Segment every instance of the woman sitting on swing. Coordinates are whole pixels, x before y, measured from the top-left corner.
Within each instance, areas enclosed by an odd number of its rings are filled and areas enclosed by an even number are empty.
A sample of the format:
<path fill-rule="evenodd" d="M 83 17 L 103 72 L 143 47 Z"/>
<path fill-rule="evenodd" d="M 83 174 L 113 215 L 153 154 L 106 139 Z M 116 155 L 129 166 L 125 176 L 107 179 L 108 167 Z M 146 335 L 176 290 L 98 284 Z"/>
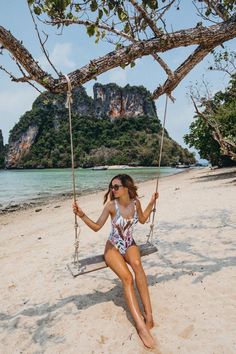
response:
<path fill-rule="evenodd" d="M 112 179 L 109 185 L 109 188 L 104 197 L 104 205 L 107 201 L 109 195 L 110 200 L 105 206 L 101 215 L 96 222 L 92 221 L 82 210 L 77 203 L 72 204 L 74 213 L 80 217 L 86 225 L 94 231 L 100 230 L 110 215 L 112 224 L 111 232 L 105 246 L 104 258 L 107 266 L 111 268 L 122 281 L 125 298 L 130 311 L 136 326 L 137 331 L 145 346 L 149 348 L 154 348 L 155 344 L 154 340 L 149 330 L 154 326 L 151 305 L 146 276 L 142 266 L 139 249 L 133 238 L 133 227 L 138 221 L 143 224 L 148 218 L 158 197 L 158 193 L 154 193 L 146 209 L 143 212 L 140 202 L 137 198 L 137 189 L 132 178 L 126 174 L 119 174 Z M 136 285 L 144 308 L 144 317 L 142 316 L 135 293 L 133 283 L 133 277 L 126 263 L 130 265 L 134 272 Z"/>

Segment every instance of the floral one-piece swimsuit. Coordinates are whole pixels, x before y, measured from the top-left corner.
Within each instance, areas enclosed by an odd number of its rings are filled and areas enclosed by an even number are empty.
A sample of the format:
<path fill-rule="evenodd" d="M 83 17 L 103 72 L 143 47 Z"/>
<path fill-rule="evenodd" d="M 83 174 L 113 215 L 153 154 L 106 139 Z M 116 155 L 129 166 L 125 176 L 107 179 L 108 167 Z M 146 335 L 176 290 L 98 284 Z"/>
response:
<path fill-rule="evenodd" d="M 137 210 L 136 205 L 136 200 L 133 200 L 134 206 L 134 215 L 132 219 L 127 219 L 122 216 L 119 207 L 118 202 L 115 198 L 114 202 L 115 204 L 116 215 L 111 221 L 112 227 L 108 240 L 118 249 L 120 253 L 124 256 L 127 250 L 130 246 L 135 244 L 135 242 L 133 238 L 133 233 L 134 225 L 137 224 L 138 220 Z"/>

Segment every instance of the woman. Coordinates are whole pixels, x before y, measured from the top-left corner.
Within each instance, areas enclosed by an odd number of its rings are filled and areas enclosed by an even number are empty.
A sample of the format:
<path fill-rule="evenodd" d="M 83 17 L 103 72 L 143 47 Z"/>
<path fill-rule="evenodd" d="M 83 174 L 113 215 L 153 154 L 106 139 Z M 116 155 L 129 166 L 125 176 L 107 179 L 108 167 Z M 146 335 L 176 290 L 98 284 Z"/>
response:
<path fill-rule="evenodd" d="M 74 213 L 80 217 L 86 225 L 94 231 L 100 230 L 110 215 L 113 226 L 105 247 L 104 257 L 107 265 L 115 272 L 122 282 L 126 301 L 136 326 L 137 331 L 141 339 L 146 347 L 151 348 L 155 346 L 154 340 L 149 330 L 154 326 L 151 305 L 146 276 L 142 266 L 139 249 L 133 238 L 133 227 L 138 221 L 144 224 L 148 218 L 158 197 L 158 193 L 154 193 L 146 209 L 143 212 L 137 193 L 137 189 L 132 178 L 128 175 L 124 174 L 119 174 L 112 179 L 107 192 L 104 197 L 104 204 L 106 204 L 100 216 L 96 222 L 92 221 L 82 210 L 77 203 L 72 204 Z M 142 316 L 134 290 L 132 274 L 128 268 L 127 263 L 130 265 L 134 272 L 136 285 L 144 308 L 144 317 Z M 110 201 L 107 203 L 108 196 Z"/>

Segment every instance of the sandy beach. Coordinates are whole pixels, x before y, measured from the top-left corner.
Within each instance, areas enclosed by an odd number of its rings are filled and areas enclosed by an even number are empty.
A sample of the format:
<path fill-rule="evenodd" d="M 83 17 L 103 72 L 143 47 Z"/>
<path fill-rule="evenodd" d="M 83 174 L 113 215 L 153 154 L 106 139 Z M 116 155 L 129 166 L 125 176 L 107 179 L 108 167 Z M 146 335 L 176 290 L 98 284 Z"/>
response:
<path fill-rule="evenodd" d="M 71 262 L 74 250 L 74 217 L 71 206 L 71 199 L 50 202 L 42 206 L 6 214 L 0 216 L 0 267 L 1 271 L 0 338 L 0 354 L 100 354 L 105 353 L 118 354 L 148 353 L 137 334 L 123 298 L 121 283 L 109 268 L 73 278 L 66 267 Z M 188 169 L 183 173 L 162 178 L 159 183 L 160 197 L 158 201 L 154 242 L 158 248 L 158 252 L 142 258 L 148 280 L 152 303 L 155 323 L 152 333 L 157 342 L 157 348 L 151 352 L 165 354 L 236 354 L 236 168 L 228 168 L 212 170 L 204 169 Z M 94 233 L 80 221 L 80 258 L 102 253 L 110 228 L 109 220 L 100 232 Z M 96 220 L 102 208 L 103 191 L 79 198 L 80 205 L 90 218 Z M 145 206 L 155 188 L 155 180 L 139 184 L 139 193 L 142 205 Z M 145 243 L 150 224 L 137 226 L 136 235 L 136 243 Z"/>

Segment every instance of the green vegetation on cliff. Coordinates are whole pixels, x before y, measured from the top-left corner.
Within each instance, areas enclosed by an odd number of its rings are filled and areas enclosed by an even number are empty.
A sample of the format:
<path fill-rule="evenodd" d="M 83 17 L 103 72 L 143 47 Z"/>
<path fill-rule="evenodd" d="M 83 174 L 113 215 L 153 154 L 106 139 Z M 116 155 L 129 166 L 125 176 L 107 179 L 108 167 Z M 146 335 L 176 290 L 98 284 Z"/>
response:
<path fill-rule="evenodd" d="M 73 117 L 73 141 L 75 149 L 75 162 L 76 166 L 90 167 L 95 165 L 114 164 L 151 165 L 157 165 L 158 160 L 160 133 L 160 125 L 156 118 L 137 117 L 135 118 L 124 118 L 112 122 L 107 118 L 98 120 L 97 118 L 83 116 L 85 117 Z M 22 158 L 18 167 L 32 168 L 41 167 L 69 167 L 71 164 L 69 131 L 68 121 L 64 120 L 60 125 L 60 129 L 55 130 L 53 126 L 53 117 L 48 115 L 44 117 L 42 113 L 37 112 L 38 122 L 41 121 L 39 133 L 37 138 L 29 153 Z M 178 161 L 185 162 L 193 162 L 193 156 L 188 151 L 183 149 L 166 135 L 164 145 L 162 165 L 169 165 Z"/>
<path fill-rule="evenodd" d="M 118 164 L 141 165 L 149 166 L 158 164 L 159 147 L 161 130 L 161 124 L 157 116 L 151 117 L 146 115 L 126 118 L 124 117 L 111 120 L 105 116 L 100 119 L 93 114 L 84 114 L 78 113 L 78 107 L 73 106 L 73 125 L 73 140 L 76 166 L 89 167 L 97 165 L 109 165 Z M 38 132 L 34 142 L 27 153 L 23 154 L 20 160 L 11 167 L 18 168 L 36 168 L 71 167 L 70 144 L 68 116 L 68 112 L 64 105 L 65 99 L 65 95 L 58 95 L 53 98 L 52 94 L 45 94 L 36 100 L 31 111 L 26 113 L 15 126 L 11 132 L 9 144 L 13 146 L 18 141 L 20 141 L 22 134 L 27 131 L 29 126 L 34 126 L 38 128 Z M 178 162 L 185 163 L 191 163 L 195 161 L 193 154 L 184 149 L 170 138 L 166 131 L 164 142 L 164 150 L 163 154 L 162 165 L 170 165 Z M 92 104 L 87 112 L 88 113 L 92 112 Z"/>

